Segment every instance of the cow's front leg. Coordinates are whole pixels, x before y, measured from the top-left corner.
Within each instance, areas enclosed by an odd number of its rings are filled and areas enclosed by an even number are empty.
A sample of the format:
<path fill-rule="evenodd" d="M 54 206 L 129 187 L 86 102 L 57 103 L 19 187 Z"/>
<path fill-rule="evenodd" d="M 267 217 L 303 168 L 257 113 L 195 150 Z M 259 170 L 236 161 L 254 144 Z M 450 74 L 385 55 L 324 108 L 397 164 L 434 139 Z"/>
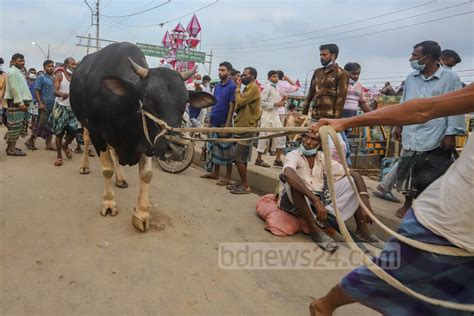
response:
<path fill-rule="evenodd" d="M 114 192 L 112 190 L 112 184 L 111 179 L 113 175 L 114 171 L 114 164 L 109 150 L 100 153 L 99 157 L 102 168 L 103 175 L 105 179 L 105 188 L 103 196 L 102 207 L 100 214 L 105 217 L 108 213 L 109 215 L 114 216 L 118 214 Z"/>
<path fill-rule="evenodd" d="M 142 155 L 139 164 L 139 172 L 140 186 L 138 199 L 136 208 L 132 217 L 132 222 L 135 227 L 139 230 L 143 232 L 147 231 L 149 227 L 150 217 L 149 210 L 150 206 L 149 195 L 149 188 L 152 177 L 152 158 Z"/>
<path fill-rule="evenodd" d="M 120 188 L 128 188 L 128 183 L 126 180 L 124 170 L 122 165 L 120 165 L 117 154 L 116 154 L 115 150 L 111 149 L 110 150 L 112 159 L 114 163 L 115 171 L 116 178 L 115 185 Z"/>
<path fill-rule="evenodd" d="M 80 164 L 80 168 L 79 172 L 84 175 L 90 173 L 88 152 L 90 147 L 91 141 L 89 134 L 89 131 L 84 127 L 83 131 L 84 149 L 81 160 Z"/>

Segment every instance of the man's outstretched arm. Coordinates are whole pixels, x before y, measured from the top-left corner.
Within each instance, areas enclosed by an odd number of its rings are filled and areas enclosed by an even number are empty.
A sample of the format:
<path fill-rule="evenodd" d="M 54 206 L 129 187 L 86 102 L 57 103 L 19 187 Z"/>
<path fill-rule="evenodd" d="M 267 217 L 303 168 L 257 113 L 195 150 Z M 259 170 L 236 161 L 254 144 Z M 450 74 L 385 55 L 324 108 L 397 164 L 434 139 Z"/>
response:
<path fill-rule="evenodd" d="M 322 119 L 310 127 L 311 133 L 317 133 L 321 126 L 330 125 L 338 132 L 352 127 L 380 125 L 395 126 L 419 124 L 438 117 L 443 117 L 474 112 L 474 82 L 464 88 L 442 95 L 430 98 L 414 99 L 408 101 L 397 105 L 393 105 L 358 116 L 349 118 L 335 119 Z"/>

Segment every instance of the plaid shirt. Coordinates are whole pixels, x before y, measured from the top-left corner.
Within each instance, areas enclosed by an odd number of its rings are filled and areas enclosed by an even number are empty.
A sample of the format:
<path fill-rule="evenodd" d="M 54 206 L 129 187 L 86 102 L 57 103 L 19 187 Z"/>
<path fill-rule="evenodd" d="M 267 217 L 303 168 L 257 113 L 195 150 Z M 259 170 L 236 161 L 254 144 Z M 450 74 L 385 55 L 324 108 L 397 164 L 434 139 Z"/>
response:
<path fill-rule="evenodd" d="M 304 114 L 307 114 L 310 103 L 313 101 L 312 111 L 311 115 L 313 119 L 326 118 L 338 118 L 342 117 L 342 113 L 347 95 L 348 91 L 349 78 L 349 74 L 335 63 L 327 68 L 323 67 L 316 69 L 311 80 L 310 90 L 305 102 Z"/>

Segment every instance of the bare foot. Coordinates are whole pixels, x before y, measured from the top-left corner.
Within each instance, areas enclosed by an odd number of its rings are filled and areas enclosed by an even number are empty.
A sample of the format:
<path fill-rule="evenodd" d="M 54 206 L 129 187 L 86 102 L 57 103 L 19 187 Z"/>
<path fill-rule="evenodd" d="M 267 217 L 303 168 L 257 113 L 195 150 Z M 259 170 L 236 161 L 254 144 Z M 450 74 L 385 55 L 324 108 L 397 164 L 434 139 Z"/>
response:
<path fill-rule="evenodd" d="M 409 207 L 407 206 L 403 206 L 397 210 L 395 214 L 398 218 L 403 218 L 407 211 L 408 211 Z"/>
<path fill-rule="evenodd" d="M 310 313 L 311 316 L 328 316 L 332 315 L 332 310 L 327 309 L 324 305 L 323 302 L 324 302 L 324 298 L 319 298 L 321 299 L 316 299 L 311 303 L 309 307 Z"/>

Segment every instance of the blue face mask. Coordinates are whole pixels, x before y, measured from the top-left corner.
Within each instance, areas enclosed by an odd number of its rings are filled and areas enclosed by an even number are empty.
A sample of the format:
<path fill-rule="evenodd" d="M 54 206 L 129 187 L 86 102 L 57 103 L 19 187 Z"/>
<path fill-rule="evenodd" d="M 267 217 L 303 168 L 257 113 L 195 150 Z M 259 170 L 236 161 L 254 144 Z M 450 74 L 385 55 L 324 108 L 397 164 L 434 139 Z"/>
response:
<path fill-rule="evenodd" d="M 303 154 L 303 155 L 309 157 L 307 156 L 312 156 L 316 154 L 319 147 L 318 145 L 316 148 L 308 150 L 301 144 L 299 148 L 299 152 Z"/>
<path fill-rule="evenodd" d="M 414 70 L 423 71 L 426 66 L 426 64 L 419 64 L 419 60 L 420 61 L 426 57 L 427 56 L 425 56 L 418 60 L 412 60 L 410 61 L 410 65 Z"/>
<path fill-rule="evenodd" d="M 452 70 L 452 67 L 450 66 L 445 65 L 441 62 L 442 67 L 446 68 L 447 69 Z"/>

